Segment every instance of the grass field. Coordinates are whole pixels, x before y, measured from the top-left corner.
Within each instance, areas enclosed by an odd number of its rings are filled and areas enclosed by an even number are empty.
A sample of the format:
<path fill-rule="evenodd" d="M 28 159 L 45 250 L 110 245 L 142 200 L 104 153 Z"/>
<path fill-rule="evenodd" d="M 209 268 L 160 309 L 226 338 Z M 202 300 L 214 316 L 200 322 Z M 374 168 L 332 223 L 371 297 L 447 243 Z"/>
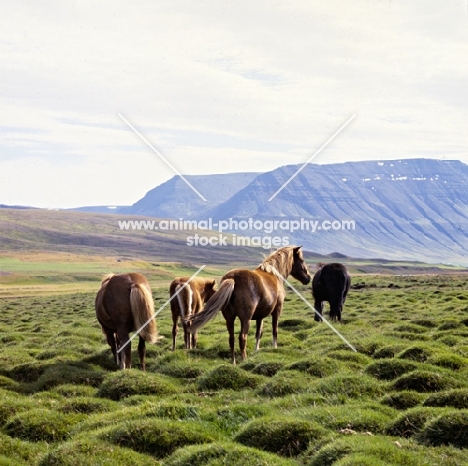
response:
<path fill-rule="evenodd" d="M 338 330 L 358 349 L 355 354 L 324 324 L 314 322 L 311 310 L 289 290 L 279 329 L 279 349 L 271 348 L 270 323 L 267 319 L 260 352 L 254 354 L 254 328 L 250 334 L 247 361 L 230 366 L 227 335 L 221 315 L 200 331 L 199 349 L 186 353 L 179 338 L 177 351 L 171 352 L 171 314 L 166 307 L 156 319 L 163 339 L 148 349 L 146 374 L 137 369 L 117 371 L 94 315 L 93 303 L 102 268 L 145 270 L 152 284 L 156 310 L 168 299 L 167 285 L 172 276 L 192 273 L 195 269 L 169 263 L 159 268 L 138 261 L 118 262 L 112 257 L 57 256 L 45 252 L 43 257 L 6 255 L 1 258 L 0 339 L 0 465 L 240 465 L 468 465 L 468 291 L 466 275 L 356 275 Z M 310 302 L 310 288 L 291 280 Z M 213 267 L 207 272 L 215 277 L 223 272 Z M 139 361 L 134 348 L 134 365 Z M 62 291 L 68 280 L 70 290 Z"/>

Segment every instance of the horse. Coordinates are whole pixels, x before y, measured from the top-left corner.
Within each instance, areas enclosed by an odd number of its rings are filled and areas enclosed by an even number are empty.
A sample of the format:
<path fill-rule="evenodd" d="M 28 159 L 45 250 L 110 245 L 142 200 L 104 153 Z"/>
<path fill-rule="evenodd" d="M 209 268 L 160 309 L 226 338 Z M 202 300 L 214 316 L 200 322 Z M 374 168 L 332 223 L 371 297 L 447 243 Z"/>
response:
<path fill-rule="evenodd" d="M 251 320 L 256 320 L 256 343 L 255 350 L 258 351 L 263 331 L 263 319 L 271 315 L 272 321 L 273 347 L 277 349 L 278 320 L 282 310 L 285 296 L 284 281 L 290 274 L 304 284 L 308 284 L 311 278 L 303 258 L 301 247 L 287 246 L 279 249 L 264 260 L 255 270 L 239 269 L 233 269 L 222 277 L 219 288 L 207 302 L 202 312 L 189 317 L 190 326 L 188 331 L 193 334 L 201 327 L 216 316 L 218 312 L 222 310 L 229 334 L 229 341 L 232 363 L 236 364 L 234 344 L 234 324 L 237 316 L 241 322 L 241 329 L 239 335 L 239 344 L 242 361 L 246 359 L 247 355 L 246 350 L 247 337 Z"/>
<path fill-rule="evenodd" d="M 113 353 L 115 363 L 122 369 L 131 368 L 131 345 L 129 341 L 129 332 L 140 330 L 139 335 L 138 353 L 140 360 L 140 370 L 146 370 L 145 359 L 146 350 L 145 341 L 155 343 L 157 339 L 157 327 L 154 318 L 154 304 L 150 286 L 145 276 L 138 273 L 129 273 L 127 274 L 110 274 L 102 278 L 101 287 L 96 296 L 95 303 L 96 315 Z M 125 349 L 120 350 L 125 345 Z"/>
<path fill-rule="evenodd" d="M 330 319 L 341 321 L 341 315 L 344 303 L 351 284 L 351 278 L 347 271 L 346 267 L 340 263 L 332 263 L 328 264 L 318 264 L 318 269 L 313 278 L 312 283 L 312 293 L 314 300 L 314 305 L 316 312 L 314 318 L 317 322 L 323 321 L 321 317 L 323 311 L 324 301 L 328 301 L 330 305 Z"/>
<path fill-rule="evenodd" d="M 189 317 L 199 312 L 203 306 L 214 293 L 216 282 L 214 279 L 206 279 L 199 277 L 192 278 L 188 284 L 184 287 L 190 277 L 178 277 L 173 280 L 170 285 L 170 294 L 171 300 L 170 302 L 173 322 L 172 333 L 173 340 L 172 351 L 176 349 L 176 339 L 178 331 L 178 321 L 180 316 L 183 325 L 185 349 L 195 349 L 197 344 L 197 333 L 191 334 L 188 331 L 188 325 L 186 322 Z M 175 298 L 172 297 L 178 292 Z"/>

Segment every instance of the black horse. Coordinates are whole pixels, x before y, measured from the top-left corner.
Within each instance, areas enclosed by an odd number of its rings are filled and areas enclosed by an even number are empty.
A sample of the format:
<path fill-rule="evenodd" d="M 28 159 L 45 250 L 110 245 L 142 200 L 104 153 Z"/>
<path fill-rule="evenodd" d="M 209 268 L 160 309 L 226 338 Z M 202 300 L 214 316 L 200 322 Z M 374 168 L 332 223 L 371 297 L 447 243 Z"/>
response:
<path fill-rule="evenodd" d="M 330 305 L 330 319 L 341 321 L 341 315 L 343 306 L 351 283 L 351 279 L 345 266 L 339 263 L 332 263 L 328 264 L 319 264 L 319 268 L 315 274 L 312 281 L 312 294 L 314 298 L 314 306 L 319 315 L 315 312 L 315 321 L 322 321 L 321 317 L 323 310 L 323 305 L 324 301 L 328 301 Z"/>

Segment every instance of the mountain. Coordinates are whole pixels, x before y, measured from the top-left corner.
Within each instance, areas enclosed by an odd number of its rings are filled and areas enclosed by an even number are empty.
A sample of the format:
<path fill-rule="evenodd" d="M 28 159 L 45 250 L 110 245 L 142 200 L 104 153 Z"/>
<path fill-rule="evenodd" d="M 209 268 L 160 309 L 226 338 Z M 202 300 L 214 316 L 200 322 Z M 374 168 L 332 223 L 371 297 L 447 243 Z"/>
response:
<path fill-rule="evenodd" d="M 257 177 L 259 173 L 234 173 L 232 174 L 208 175 L 190 175 L 184 176 L 206 200 L 205 201 L 193 191 L 191 187 L 180 177 L 176 176 L 150 191 L 138 202 L 129 207 L 120 208 L 117 212 L 135 215 L 143 215 L 164 218 L 172 218 L 197 219 L 202 217 L 209 210 L 227 201 L 236 193 L 247 186 Z"/>
<path fill-rule="evenodd" d="M 324 165 L 308 164 L 273 200 L 268 199 L 301 167 L 297 165 L 285 166 L 264 174 L 249 173 L 225 175 L 191 176 L 186 178 L 209 200 L 204 203 L 178 176 L 150 191 L 145 197 L 132 206 L 118 211 L 122 213 L 180 219 L 213 220 L 215 228 L 230 223 L 230 231 L 246 236 L 287 238 L 290 243 L 301 243 L 308 249 L 324 254 L 336 252 L 356 257 L 381 257 L 393 259 L 416 260 L 450 263 L 468 263 L 468 166 L 459 161 L 424 159 L 407 159 L 386 161 L 352 162 Z M 290 227 L 294 221 L 302 223 L 294 232 L 280 227 Z M 272 231 L 264 226 L 274 226 L 275 220 L 277 228 Z"/>

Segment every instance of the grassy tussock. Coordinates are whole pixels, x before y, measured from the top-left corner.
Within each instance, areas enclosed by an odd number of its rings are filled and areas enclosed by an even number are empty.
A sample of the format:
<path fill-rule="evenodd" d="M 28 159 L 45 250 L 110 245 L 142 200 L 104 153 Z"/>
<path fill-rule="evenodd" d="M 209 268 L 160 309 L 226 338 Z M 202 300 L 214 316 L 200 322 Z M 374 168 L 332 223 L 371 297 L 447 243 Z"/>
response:
<path fill-rule="evenodd" d="M 282 371 L 263 384 L 258 390 L 258 394 L 267 397 L 280 397 L 292 394 L 299 394 L 310 390 L 311 381 L 303 375 L 295 371 Z"/>
<path fill-rule="evenodd" d="M 86 439 L 87 440 L 69 441 L 53 449 L 43 457 L 37 466 L 103 466 L 107 465 L 120 466 L 157 466 L 162 463 L 148 456 L 126 448 L 117 447 L 117 446 L 96 440 Z"/>
<path fill-rule="evenodd" d="M 414 390 L 420 392 L 435 392 L 450 388 L 454 388 L 460 385 L 459 381 L 445 373 L 432 372 L 425 370 L 416 370 L 401 376 L 395 380 L 392 386 L 394 389 L 401 390 Z"/>
<path fill-rule="evenodd" d="M 468 448 L 468 410 L 462 410 L 457 412 L 451 412 L 443 414 L 427 423 L 421 431 L 418 439 L 423 443 L 433 446 L 450 445 L 459 448 Z"/>
<path fill-rule="evenodd" d="M 235 440 L 247 446 L 254 447 L 260 450 L 272 452 L 285 457 L 294 457 L 306 450 L 311 442 L 315 442 L 325 435 L 326 431 L 318 424 L 307 421 L 302 421 L 291 419 L 285 419 L 271 418 L 267 417 L 258 419 L 251 422 L 247 425 L 236 435 Z"/>
<path fill-rule="evenodd" d="M 136 451 L 149 454 L 157 458 L 163 458 L 171 454 L 178 448 L 188 445 L 210 443 L 219 439 L 220 435 L 211 425 L 200 423 L 195 424 L 188 421 L 173 421 L 157 419 L 135 419 L 120 424 L 116 427 L 110 429 L 100 435 L 101 439 L 119 446 L 130 448 Z"/>
<path fill-rule="evenodd" d="M 336 360 L 329 357 L 324 357 L 319 359 L 306 359 L 298 361 L 289 365 L 286 369 L 291 370 L 295 370 L 306 373 L 311 376 L 321 378 L 330 376 L 337 373 L 343 366 Z"/>
<path fill-rule="evenodd" d="M 352 463 L 357 459 L 365 458 L 363 465 L 389 465 L 420 466 L 440 466 L 440 457 L 444 458 L 443 466 L 458 466 L 464 463 L 464 453 L 450 450 L 443 450 L 436 452 L 424 449 L 417 445 L 409 443 L 403 439 L 399 439 L 399 445 L 395 443 L 395 439 L 382 436 L 350 435 L 339 436 L 316 451 L 312 451 L 306 455 L 304 464 L 308 466 L 335 466 L 339 464 L 355 465 L 360 463 Z"/>
<path fill-rule="evenodd" d="M 197 386 L 200 390 L 220 390 L 224 389 L 237 390 L 241 390 L 258 386 L 262 379 L 260 377 L 250 374 L 242 369 L 232 365 L 223 364 L 213 369 L 198 379 Z"/>
<path fill-rule="evenodd" d="M 396 392 L 390 393 L 386 395 L 382 398 L 380 402 L 384 405 L 400 410 L 404 410 L 415 407 L 423 402 L 425 395 L 412 391 L 402 391 L 400 392 Z"/>
<path fill-rule="evenodd" d="M 83 417 L 79 415 L 67 415 L 55 411 L 44 409 L 36 409 L 21 413 L 9 418 L 4 427 L 5 432 L 12 437 L 35 442 L 39 441 L 50 442 L 62 441 L 67 439 L 72 429 Z"/>
<path fill-rule="evenodd" d="M 468 389 L 455 389 L 444 392 L 436 393 L 430 396 L 425 400 L 423 404 L 424 406 L 439 407 L 451 407 L 459 409 L 468 409 Z"/>
<path fill-rule="evenodd" d="M 165 395 L 178 392 L 177 386 L 168 379 L 157 374 L 152 374 L 140 371 L 135 369 L 116 372 L 106 375 L 99 389 L 99 396 L 117 401 L 132 395 Z"/>
<path fill-rule="evenodd" d="M 297 462 L 280 457 L 276 455 L 240 445 L 238 443 L 218 442 L 208 445 L 201 445 L 191 446 L 178 450 L 172 455 L 164 461 L 165 466 L 211 466 L 234 465 L 265 466 L 292 466 L 297 465 Z"/>
<path fill-rule="evenodd" d="M 414 370 L 417 368 L 417 364 L 412 362 L 394 359 L 390 359 L 388 360 L 380 361 L 373 363 L 366 367 L 365 372 L 366 373 L 378 379 L 385 380 L 392 380 L 406 373 Z"/>
<path fill-rule="evenodd" d="M 417 408 L 410 409 L 403 413 L 386 426 L 386 432 L 388 435 L 400 437 L 412 437 L 420 432 L 428 421 L 435 418 L 440 412 L 440 410 L 436 410 L 425 407 L 415 407 Z"/>

